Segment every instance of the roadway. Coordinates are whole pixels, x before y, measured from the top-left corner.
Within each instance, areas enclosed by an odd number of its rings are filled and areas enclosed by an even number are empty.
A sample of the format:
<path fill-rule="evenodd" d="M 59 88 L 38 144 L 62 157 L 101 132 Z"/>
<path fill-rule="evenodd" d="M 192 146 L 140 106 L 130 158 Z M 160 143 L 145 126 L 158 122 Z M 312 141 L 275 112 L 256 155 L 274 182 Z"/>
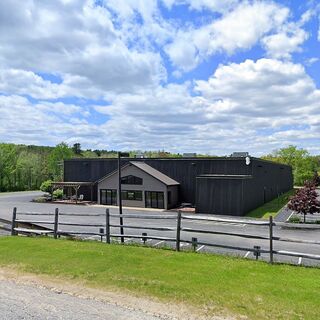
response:
<path fill-rule="evenodd" d="M 63 204 L 39 203 L 30 202 L 33 198 L 42 194 L 39 192 L 20 192 L 12 193 L 0 194 L 0 218 L 4 219 L 11 220 L 13 207 L 17 207 L 19 212 L 30 212 L 53 213 L 55 208 L 59 208 L 59 212 L 83 214 L 85 213 L 94 214 L 101 214 L 105 213 L 106 207 L 97 205 L 88 205 L 90 206 Z M 231 224 L 208 221 L 202 221 L 182 220 L 182 227 L 194 228 L 202 230 L 211 230 L 216 231 L 264 236 L 269 236 L 269 231 L 267 226 L 258 226 L 235 222 Z M 263 249 L 268 250 L 269 243 L 268 240 L 262 240 L 242 238 L 228 235 L 212 235 L 197 233 L 181 232 L 181 239 L 190 241 L 192 237 L 196 237 L 199 242 L 208 242 L 216 244 L 252 248 L 259 245 Z M 303 240 L 320 241 L 320 230 L 289 229 L 276 226 L 274 229 L 274 236 Z M 274 249 L 314 254 L 320 255 L 320 245 L 285 242 L 274 241 Z M 164 220 L 154 220 L 148 219 L 142 220 L 134 218 L 127 219 L 123 220 L 125 225 L 167 227 L 176 228 L 176 219 Z M 252 252 L 246 251 L 232 250 L 199 245 L 197 248 L 197 252 L 230 254 L 249 258 L 254 258 Z M 105 224 L 105 216 L 93 217 L 80 217 L 79 216 L 60 216 L 60 222 Z M 274 260 L 278 262 L 284 262 L 311 266 L 320 265 L 320 261 L 313 260 L 299 257 L 291 257 L 276 255 Z M 175 231 L 158 231 L 128 229 L 124 230 L 127 235 L 140 235 L 145 231 L 149 235 L 153 235 L 165 237 L 175 238 Z M 147 215 L 154 214 L 177 215 L 173 212 L 165 212 L 158 210 L 134 209 L 124 208 L 123 212 L 130 215 L 139 214 Z M 174 246 L 175 244 L 171 242 L 159 240 L 148 240 L 146 244 L 150 246 L 158 247 L 165 246 Z M 58 230 L 65 231 L 71 231 L 84 232 L 90 230 L 87 228 L 79 227 L 61 226 Z M 191 244 L 183 243 L 182 250 L 192 250 Z M 88 236 L 82 236 L 89 240 L 100 240 L 99 236 Z M 140 239 L 134 239 L 129 237 L 125 239 L 126 243 L 141 241 Z M 117 207 L 110 207 L 110 214 L 118 214 Z M 111 217 L 111 224 L 119 224 L 119 219 L 115 217 Z M 48 221 L 53 221 L 52 215 L 45 217 L 41 217 L 41 220 Z M 111 234 L 119 234 L 119 228 L 111 228 Z M 268 260 L 269 254 L 262 254 L 259 259 Z M 99 232 L 99 227 L 91 227 L 90 231 L 95 232 Z M 119 241 L 119 239 L 114 238 L 113 241 Z M 23 219 L 32 218 L 23 216 Z M 49 228 L 53 225 L 47 225 Z"/>

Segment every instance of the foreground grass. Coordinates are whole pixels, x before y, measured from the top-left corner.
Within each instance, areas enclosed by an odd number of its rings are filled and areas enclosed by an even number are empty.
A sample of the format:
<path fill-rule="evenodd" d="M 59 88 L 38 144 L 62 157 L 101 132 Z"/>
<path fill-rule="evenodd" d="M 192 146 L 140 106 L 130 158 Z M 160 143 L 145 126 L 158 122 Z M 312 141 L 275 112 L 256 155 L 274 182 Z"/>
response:
<path fill-rule="evenodd" d="M 190 253 L 131 246 L 111 245 L 100 243 L 60 240 L 45 238 L 3 237 L 0 241 L 0 266 L 11 266 L 27 272 L 56 276 L 72 280 L 80 280 L 89 286 L 108 289 L 116 288 L 125 289 L 136 294 L 140 294 L 152 296 L 169 301 L 183 302 L 211 310 L 211 312 L 220 312 L 224 310 L 240 315 L 245 315 L 252 319 L 320 319 L 319 303 L 320 299 L 320 269 L 297 267 L 286 265 L 269 265 L 265 263 L 220 256 Z"/>
<path fill-rule="evenodd" d="M 252 211 L 246 214 L 246 216 L 255 218 L 259 218 L 268 219 L 271 214 L 274 218 L 275 217 L 281 208 L 286 205 L 289 200 L 290 196 L 294 194 L 295 190 L 290 190 L 290 191 L 282 195 L 278 198 L 272 200 L 272 201 L 268 202 Z"/>

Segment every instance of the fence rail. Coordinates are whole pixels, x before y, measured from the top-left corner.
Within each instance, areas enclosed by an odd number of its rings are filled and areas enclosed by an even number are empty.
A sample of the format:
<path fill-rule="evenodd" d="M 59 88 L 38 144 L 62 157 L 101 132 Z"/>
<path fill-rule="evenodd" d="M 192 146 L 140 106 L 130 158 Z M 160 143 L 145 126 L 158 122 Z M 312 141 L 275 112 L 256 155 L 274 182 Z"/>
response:
<path fill-rule="evenodd" d="M 76 217 L 74 216 L 81 217 L 98 217 L 105 216 L 105 214 L 89 214 L 81 213 L 83 214 L 73 213 L 67 213 L 59 212 L 59 216 L 69 216 Z"/>
<path fill-rule="evenodd" d="M 19 219 L 14 220 L 17 222 L 15 223 L 24 223 L 29 224 L 27 223 L 38 224 L 54 224 L 54 222 L 52 221 L 36 220 L 29 220 Z"/>
<path fill-rule="evenodd" d="M 120 216 L 124 218 L 129 218 L 146 219 L 171 219 L 176 220 L 177 218 L 177 216 L 173 215 L 160 215 L 162 214 L 156 215 L 148 215 L 130 214 L 121 214 L 123 215 L 115 214 L 109 214 L 111 218 L 112 217 L 117 217 L 119 218 Z"/>
<path fill-rule="evenodd" d="M 187 215 L 183 215 L 183 219 L 187 220 L 204 221 L 211 221 L 224 223 L 237 224 L 257 225 L 264 226 L 268 226 L 269 224 L 269 222 L 263 221 L 255 221 L 243 219 L 233 219 L 223 218 L 211 217 L 193 216 Z"/>
<path fill-rule="evenodd" d="M 303 224 L 292 223 L 284 222 L 276 222 L 276 225 L 279 226 L 287 228 L 293 228 L 297 229 L 304 228 L 304 229 L 308 228 L 315 229 L 319 229 L 320 231 L 320 224 L 307 224 L 309 223 Z"/>
<path fill-rule="evenodd" d="M 19 212 L 19 215 L 35 216 L 54 216 L 54 213 L 43 213 L 27 212 Z"/>
<path fill-rule="evenodd" d="M 298 252 L 274 249 L 274 242 L 278 241 L 281 242 L 320 245 L 320 241 L 294 239 L 286 237 L 274 236 L 274 226 L 283 226 L 283 223 L 274 222 L 271 216 L 268 221 L 257 221 L 242 219 L 233 219 L 202 216 L 193 216 L 179 212 L 176 214 L 153 214 L 149 215 L 139 214 L 110 214 L 109 209 L 103 214 L 68 213 L 60 212 L 56 208 L 54 213 L 17 212 L 16 208 L 13 209 L 11 234 L 15 235 L 19 233 L 28 234 L 53 234 L 54 238 L 61 236 L 89 235 L 96 236 L 105 237 L 105 243 L 111 243 L 111 237 L 118 238 L 123 242 L 125 238 L 137 239 L 141 239 L 144 243 L 148 240 L 159 240 L 163 241 L 174 242 L 176 251 L 180 251 L 182 243 L 192 244 L 195 251 L 197 246 L 204 246 L 220 248 L 231 250 L 253 252 L 257 259 L 260 253 L 269 254 L 269 262 L 273 263 L 275 254 L 280 255 L 306 258 L 316 260 L 320 260 L 320 255 Z M 194 237 L 190 240 L 184 238 L 182 233 L 191 234 L 195 234 L 218 235 L 268 241 L 264 248 L 257 246 L 251 247 L 245 246 L 224 244 L 207 241 L 203 241 Z M 267 235 L 232 232 L 216 230 L 212 230 L 210 223 L 211 222 L 222 226 L 239 224 L 255 226 L 263 228 L 267 227 Z M 123 218 L 130 219 L 174 221 L 175 226 L 160 226 L 147 224 L 135 225 L 121 223 Z M 61 221 L 61 217 L 105 217 L 103 223 L 85 223 Z M 130 230 L 147 230 L 161 232 L 172 232 L 171 236 L 162 236 L 158 234 L 152 234 L 142 233 L 142 235 L 132 234 L 124 234 L 123 229 Z M 192 228 L 182 225 L 186 221 L 203 221 L 210 222 L 202 228 Z M 38 218 L 34 220 L 20 218 L 20 216 L 51 216 L 55 219 L 48 221 L 42 220 Z M 59 230 L 59 226 L 81 227 L 88 228 L 84 231 L 78 230 Z M 120 223 L 110 223 L 110 217 L 115 218 L 119 218 Z M 111 228 L 119 228 L 121 234 L 111 232 Z M 89 228 L 100 228 L 98 233 L 87 229 Z M 42 225 L 53 225 L 53 229 L 41 226 Z M 28 224 L 34 228 L 20 227 Z"/>

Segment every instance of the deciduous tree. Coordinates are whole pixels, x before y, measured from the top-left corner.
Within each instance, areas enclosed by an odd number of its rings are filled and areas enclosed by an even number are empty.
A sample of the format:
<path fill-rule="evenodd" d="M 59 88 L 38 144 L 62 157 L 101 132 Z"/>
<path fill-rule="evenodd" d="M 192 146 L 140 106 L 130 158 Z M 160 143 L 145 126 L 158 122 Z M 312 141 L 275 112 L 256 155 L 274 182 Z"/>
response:
<path fill-rule="evenodd" d="M 303 188 L 299 189 L 293 197 L 292 196 L 288 205 L 288 208 L 298 213 L 299 214 L 303 214 L 304 220 L 304 224 L 306 221 L 306 215 L 309 214 L 313 214 L 319 212 L 320 212 L 320 203 L 318 199 L 318 195 L 316 191 L 316 187 L 314 183 L 312 182 L 307 182 Z"/>
<path fill-rule="evenodd" d="M 292 166 L 293 170 L 294 181 L 295 185 L 302 185 L 313 177 L 315 171 L 319 170 L 319 162 L 317 158 L 310 155 L 308 151 L 304 149 L 300 149 L 295 146 L 290 145 L 290 146 L 275 151 L 271 154 L 261 157 L 264 159 L 269 160 L 280 163 L 286 164 Z"/>

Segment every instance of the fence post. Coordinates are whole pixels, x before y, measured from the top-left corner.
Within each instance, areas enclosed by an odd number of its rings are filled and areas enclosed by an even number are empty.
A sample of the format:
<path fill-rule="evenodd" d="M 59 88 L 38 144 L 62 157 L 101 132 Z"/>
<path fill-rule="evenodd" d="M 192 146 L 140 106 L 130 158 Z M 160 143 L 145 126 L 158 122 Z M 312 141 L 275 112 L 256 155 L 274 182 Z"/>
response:
<path fill-rule="evenodd" d="M 269 261 L 270 264 L 273 264 L 273 217 L 271 216 L 269 216 L 269 240 L 270 244 L 269 249 L 270 252 Z"/>
<path fill-rule="evenodd" d="M 106 243 L 110 244 L 110 216 L 109 209 L 106 209 Z"/>
<path fill-rule="evenodd" d="M 17 209 L 15 206 L 13 209 L 12 219 L 11 230 L 11 235 L 13 236 L 17 234 L 15 230 L 16 224 L 16 219 Z"/>
<path fill-rule="evenodd" d="M 105 233 L 105 229 L 103 228 L 99 228 L 99 231 L 101 243 L 103 240 L 103 236 Z"/>
<path fill-rule="evenodd" d="M 176 251 L 180 251 L 180 240 L 181 224 L 181 212 L 179 209 L 177 216 L 177 222 L 176 239 Z"/>
<path fill-rule="evenodd" d="M 254 252 L 253 253 L 256 258 L 256 260 L 258 260 L 260 255 L 261 255 L 261 251 L 260 253 L 261 247 L 259 246 L 254 246 Z"/>
<path fill-rule="evenodd" d="M 198 243 L 197 245 L 198 242 L 198 239 L 194 237 L 192 237 L 192 246 L 195 253 L 196 251 Z"/>
<path fill-rule="evenodd" d="M 59 209 L 57 208 L 55 209 L 54 224 L 54 239 L 57 239 L 58 233 L 58 225 L 59 213 Z"/>
<path fill-rule="evenodd" d="M 144 246 L 146 244 L 147 238 L 147 233 L 142 233 L 142 239 Z"/>

